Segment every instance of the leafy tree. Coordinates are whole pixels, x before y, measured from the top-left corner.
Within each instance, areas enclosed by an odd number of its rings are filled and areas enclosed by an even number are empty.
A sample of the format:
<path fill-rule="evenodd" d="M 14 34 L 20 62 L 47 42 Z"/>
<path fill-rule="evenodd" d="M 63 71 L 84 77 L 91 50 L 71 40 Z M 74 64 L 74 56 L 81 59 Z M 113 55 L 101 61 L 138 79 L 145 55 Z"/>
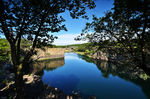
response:
<path fill-rule="evenodd" d="M 0 63 L 4 63 L 9 61 L 10 48 L 7 40 L 5 39 L 0 39 Z"/>
<path fill-rule="evenodd" d="M 113 46 L 116 48 L 119 44 L 119 48 L 123 49 L 125 51 L 119 51 L 123 54 L 122 52 L 131 54 L 128 56 L 132 58 L 135 63 L 146 71 L 150 71 L 146 68 L 146 56 L 149 54 L 146 52 L 149 52 L 150 34 L 150 17 L 149 13 L 150 13 L 149 7 L 150 3 L 149 0 L 115 0 L 114 3 L 114 7 L 112 11 L 108 11 L 105 15 L 104 17 L 98 18 L 94 16 L 93 15 L 93 20 L 91 23 L 87 23 L 85 29 L 83 29 L 83 33 L 77 38 L 78 40 L 87 38 L 90 42 L 93 42 L 97 44 L 99 44 L 100 47 L 106 47 L 106 45 Z M 88 32 L 94 32 L 92 33 L 88 34 L 90 33 Z"/>
<path fill-rule="evenodd" d="M 17 93 L 17 98 L 23 99 L 21 98 L 23 98 L 21 94 L 22 88 L 22 80 L 24 68 L 28 65 L 27 64 L 30 60 L 32 55 L 35 54 L 35 49 L 38 43 L 39 44 L 51 43 L 57 38 L 50 33 L 58 32 L 61 30 L 67 30 L 64 24 L 61 23 L 65 21 L 62 16 L 58 14 L 65 12 L 67 9 L 70 13 L 70 16 L 75 19 L 78 19 L 79 17 L 86 18 L 88 17 L 85 14 L 86 7 L 91 9 L 95 7 L 93 0 L 0 0 L 1 7 L 0 8 L 0 32 L 5 36 L 9 43 L 11 51 L 11 59 L 14 67 L 15 77 L 16 90 L 18 94 Z M 30 49 L 24 51 L 25 55 L 23 59 L 20 58 L 21 53 L 21 49 L 20 47 L 22 39 L 23 38 L 32 42 Z"/>
<path fill-rule="evenodd" d="M 115 5 L 114 9 L 114 13 L 116 16 L 116 18 L 119 18 L 121 16 L 124 20 L 125 24 L 129 25 L 131 30 L 134 31 L 134 36 L 135 34 L 138 40 L 137 41 L 138 49 L 140 49 L 141 57 L 141 64 L 142 68 L 147 69 L 145 68 L 146 66 L 146 51 L 149 47 L 150 37 L 150 9 L 149 11 L 150 7 L 150 0 L 115 0 L 114 5 Z"/>

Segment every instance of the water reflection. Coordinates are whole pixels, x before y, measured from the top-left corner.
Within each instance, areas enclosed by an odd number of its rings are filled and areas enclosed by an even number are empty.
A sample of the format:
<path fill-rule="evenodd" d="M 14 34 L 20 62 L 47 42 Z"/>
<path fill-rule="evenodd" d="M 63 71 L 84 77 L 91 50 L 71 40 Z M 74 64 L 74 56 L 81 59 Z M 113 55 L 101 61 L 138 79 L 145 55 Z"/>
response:
<path fill-rule="evenodd" d="M 64 62 L 64 58 L 58 58 L 60 59 L 47 60 L 39 61 L 33 64 L 33 71 L 31 71 L 35 74 L 43 75 L 44 71 L 44 69 L 48 71 L 50 70 L 54 70 L 59 67 L 63 66 L 65 63 Z"/>
<path fill-rule="evenodd" d="M 44 75 L 42 81 L 43 79 L 44 83 L 54 87 L 60 88 L 58 89 L 61 90 L 65 93 L 67 94 L 71 94 L 75 88 L 76 88 L 78 83 L 79 83 L 79 79 L 76 75 L 70 74 L 71 75 L 66 75 L 56 74 L 54 75 L 47 71 L 43 71 L 45 72 L 43 73 L 47 75 Z"/>
<path fill-rule="evenodd" d="M 84 57 L 74 53 L 66 53 L 65 56 L 65 61 L 64 59 L 51 61 L 45 61 L 37 63 L 35 67 L 36 72 L 40 72 L 41 70 L 43 74 L 42 79 L 44 83 L 54 87 L 56 87 L 63 91 L 65 93 L 79 92 L 82 97 L 86 99 L 87 99 L 88 96 L 95 96 L 99 99 L 150 99 L 150 79 L 145 80 L 141 78 L 140 77 L 140 71 L 135 70 L 132 66 L 126 65 L 128 64 L 120 65 L 114 64 L 109 62 L 93 60 L 86 57 Z"/>
<path fill-rule="evenodd" d="M 145 80 L 141 78 L 140 77 L 140 73 L 141 71 L 136 70 L 135 71 L 133 67 L 129 65 L 125 65 L 123 64 L 118 66 L 118 65 L 108 62 L 104 61 L 92 60 L 91 58 L 89 61 L 89 58 L 82 56 L 82 58 L 88 62 L 92 62 L 96 64 L 98 68 L 102 73 L 102 74 L 105 78 L 109 78 L 109 75 L 117 76 L 124 79 L 124 80 L 129 81 L 141 87 L 142 90 L 149 99 L 150 99 L 150 79 Z"/>

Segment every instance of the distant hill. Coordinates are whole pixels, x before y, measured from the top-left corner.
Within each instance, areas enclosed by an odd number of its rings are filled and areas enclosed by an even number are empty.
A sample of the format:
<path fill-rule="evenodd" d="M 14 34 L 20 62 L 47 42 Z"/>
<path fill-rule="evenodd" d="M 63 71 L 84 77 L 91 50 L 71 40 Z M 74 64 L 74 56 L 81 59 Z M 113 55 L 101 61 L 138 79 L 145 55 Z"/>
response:
<path fill-rule="evenodd" d="M 92 44 L 90 43 L 85 43 L 81 44 L 75 44 L 67 45 L 57 46 L 58 45 L 54 46 L 58 48 L 62 48 L 75 47 L 83 46 L 87 45 L 85 46 Z"/>

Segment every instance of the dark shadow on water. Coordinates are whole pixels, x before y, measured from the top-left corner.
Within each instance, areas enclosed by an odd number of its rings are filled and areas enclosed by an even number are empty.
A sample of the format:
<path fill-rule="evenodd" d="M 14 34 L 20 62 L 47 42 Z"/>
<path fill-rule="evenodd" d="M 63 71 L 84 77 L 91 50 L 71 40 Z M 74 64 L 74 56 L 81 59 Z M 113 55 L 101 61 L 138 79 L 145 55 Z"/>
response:
<path fill-rule="evenodd" d="M 103 76 L 103 77 L 108 78 L 109 76 L 110 75 L 117 76 L 125 80 L 133 83 L 141 87 L 142 90 L 146 96 L 150 99 L 150 78 L 149 78 L 145 80 L 141 78 L 140 77 L 140 72 L 142 71 L 135 70 L 133 67 L 126 63 L 121 65 L 120 64 L 118 65 L 110 62 L 102 61 L 91 59 L 85 56 L 77 55 L 81 58 L 87 61 L 88 62 L 96 64 L 98 69 L 100 70 Z"/>

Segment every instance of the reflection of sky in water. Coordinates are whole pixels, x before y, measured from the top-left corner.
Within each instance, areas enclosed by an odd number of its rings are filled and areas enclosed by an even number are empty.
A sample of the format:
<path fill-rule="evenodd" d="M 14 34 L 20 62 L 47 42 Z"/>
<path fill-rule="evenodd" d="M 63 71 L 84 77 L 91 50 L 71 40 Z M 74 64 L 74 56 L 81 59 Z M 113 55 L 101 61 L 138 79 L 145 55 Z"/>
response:
<path fill-rule="evenodd" d="M 73 53 L 69 53 L 65 54 L 65 65 L 56 69 L 52 71 L 48 71 L 44 70 L 44 74 L 42 77 L 43 82 L 50 85 L 58 88 L 61 90 L 66 93 L 70 93 L 73 91 L 77 91 L 82 95 L 86 97 L 86 96 L 93 95 L 98 97 L 98 99 L 147 99 L 140 87 L 130 82 L 120 78 L 117 76 L 113 77 L 115 76 L 109 75 L 109 77 L 107 78 L 103 77 L 101 72 L 97 67 L 95 64 L 86 62 L 86 61 L 78 57 L 78 55 Z"/>
<path fill-rule="evenodd" d="M 66 54 L 65 57 L 66 60 L 81 60 L 83 59 L 79 58 L 77 54 L 70 53 L 70 55 Z"/>
<path fill-rule="evenodd" d="M 74 91 L 76 87 L 79 81 L 79 80 L 76 76 L 72 75 L 63 75 L 55 74 L 55 76 L 52 75 L 52 77 L 51 74 L 47 74 L 49 75 L 51 75 L 47 77 L 43 77 L 46 78 L 42 80 L 45 80 L 45 83 L 50 85 L 53 86 L 57 86 L 57 88 L 59 88 L 61 90 L 65 91 L 65 93 L 72 93 L 73 89 Z M 66 86 L 68 87 L 63 87 Z"/>

